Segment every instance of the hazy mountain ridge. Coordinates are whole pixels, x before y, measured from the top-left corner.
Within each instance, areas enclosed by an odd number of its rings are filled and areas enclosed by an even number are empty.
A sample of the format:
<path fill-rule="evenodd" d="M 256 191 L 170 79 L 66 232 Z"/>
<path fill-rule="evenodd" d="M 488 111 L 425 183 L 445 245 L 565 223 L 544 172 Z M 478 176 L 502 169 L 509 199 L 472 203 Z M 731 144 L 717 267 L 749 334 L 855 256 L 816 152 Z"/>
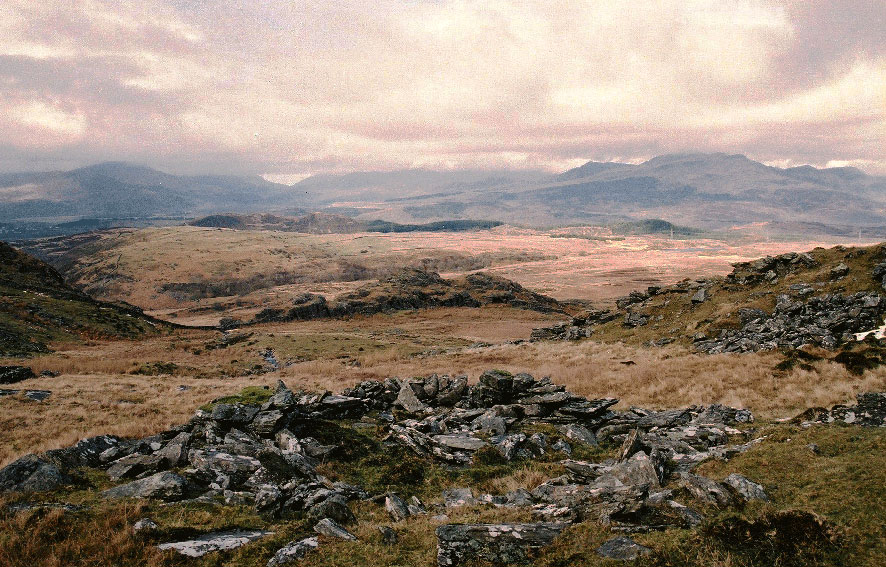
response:
<path fill-rule="evenodd" d="M 144 218 L 163 216 L 193 217 L 221 213 L 238 214 L 294 210 L 331 212 L 348 209 L 348 215 L 362 221 L 378 219 L 400 223 L 420 223 L 456 219 L 488 219 L 533 226 L 626 221 L 653 217 L 713 230 L 760 222 L 801 226 L 825 225 L 839 231 L 861 227 L 886 226 L 886 177 L 876 177 L 850 167 L 819 169 L 809 166 L 782 169 L 757 162 L 742 155 L 715 154 L 664 154 L 640 164 L 590 162 L 555 176 L 535 171 L 435 171 L 423 169 L 313 176 L 291 186 L 273 183 L 258 177 L 209 176 L 177 176 L 121 162 L 106 163 L 66 172 L 0 174 L 0 221 L 45 217 Z"/>

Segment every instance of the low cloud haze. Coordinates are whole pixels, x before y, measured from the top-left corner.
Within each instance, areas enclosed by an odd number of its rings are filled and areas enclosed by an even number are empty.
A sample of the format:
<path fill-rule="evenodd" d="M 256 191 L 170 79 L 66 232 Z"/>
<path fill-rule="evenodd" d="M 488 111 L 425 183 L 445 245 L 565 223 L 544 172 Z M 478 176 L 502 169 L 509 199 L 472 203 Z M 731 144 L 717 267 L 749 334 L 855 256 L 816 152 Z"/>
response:
<path fill-rule="evenodd" d="M 413 167 L 442 168 L 541 168 L 559 171 L 591 159 L 637 161 L 665 152 L 722 150 L 774 164 L 855 165 L 871 173 L 886 173 L 886 4 L 882 0 L 812 1 L 665 0 L 529 2 L 481 1 L 279 2 L 154 0 L 130 3 L 89 0 L 7 0 L 0 8 L 0 170 L 62 169 L 107 160 L 129 160 L 180 173 L 202 172 L 264 174 L 296 179 L 312 173 Z"/>

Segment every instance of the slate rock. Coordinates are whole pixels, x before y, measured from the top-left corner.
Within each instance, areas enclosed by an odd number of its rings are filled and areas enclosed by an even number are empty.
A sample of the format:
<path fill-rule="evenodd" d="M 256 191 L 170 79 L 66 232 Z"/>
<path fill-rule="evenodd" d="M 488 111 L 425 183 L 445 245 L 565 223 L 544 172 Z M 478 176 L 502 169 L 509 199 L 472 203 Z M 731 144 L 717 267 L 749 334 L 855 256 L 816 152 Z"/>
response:
<path fill-rule="evenodd" d="M 0 384 L 12 384 L 36 377 L 30 367 L 12 365 L 14 366 L 0 366 Z"/>
<path fill-rule="evenodd" d="M 769 499 L 762 485 L 756 483 L 737 473 L 732 473 L 724 479 L 724 484 L 731 488 L 740 498 L 746 502 L 754 500 L 768 501 Z"/>
<path fill-rule="evenodd" d="M 74 482 L 74 478 L 65 472 L 56 464 L 40 456 L 31 454 L 23 456 L 0 470 L 0 492 L 10 491 L 31 492 L 37 492 L 54 490 Z"/>
<path fill-rule="evenodd" d="M 417 397 L 414 390 L 408 381 L 404 381 L 401 386 L 396 402 L 401 407 L 405 410 L 412 413 L 417 413 L 423 411 L 426 406 Z"/>
<path fill-rule="evenodd" d="M 410 513 L 407 504 L 396 494 L 390 493 L 385 496 L 385 509 L 394 521 L 398 522 L 404 520 L 410 516 Z"/>
<path fill-rule="evenodd" d="M 380 533 L 382 542 L 386 545 L 394 545 L 398 543 L 399 539 L 396 531 L 392 527 L 388 526 L 377 526 Z"/>
<path fill-rule="evenodd" d="M 474 496 L 471 488 L 454 488 L 452 489 L 447 489 L 442 492 L 442 498 L 446 507 L 451 507 L 472 506 L 478 504 L 478 500 Z"/>
<path fill-rule="evenodd" d="M 232 530 L 207 534 L 190 540 L 179 542 L 161 544 L 157 547 L 162 550 L 172 550 L 189 557 L 198 558 L 215 551 L 225 551 L 235 549 L 250 542 L 272 534 L 272 532 L 257 530 Z"/>
<path fill-rule="evenodd" d="M 585 427 L 579 424 L 568 424 L 559 428 L 560 433 L 569 439 L 575 441 L 580 442 L 592 447 L 598 446 L 598 442 L 596 437 L 592 431 Z"/>
<path fill-rule="evenodd" d="M 341 524 L 348 524 L 356 522 L 356 517 L 350 509 L 344 496 L 338 494 L 334 494 L 308 509 L 308 516 L 315 519 L 321 519 L 326 518 L 331 519 Z"/>
<path fill-rule="evenodd" d="M 692 495 L 697 500 L 703 503 L 721 508 L 725 508 L 729 506 L 733 500 L 728 490 L 721 484 L 705 477 L 683 472 L 680 476 L 683 485 Z"/>
<path fill-rule="evenodd" d="M 155 532 L 159 529 L 159 525 L 151 519 L 147 518 L 142 518 L 137 521 L 133 526 L 133 532 L 136 533 L 142 532 L 147 533 Z"/>

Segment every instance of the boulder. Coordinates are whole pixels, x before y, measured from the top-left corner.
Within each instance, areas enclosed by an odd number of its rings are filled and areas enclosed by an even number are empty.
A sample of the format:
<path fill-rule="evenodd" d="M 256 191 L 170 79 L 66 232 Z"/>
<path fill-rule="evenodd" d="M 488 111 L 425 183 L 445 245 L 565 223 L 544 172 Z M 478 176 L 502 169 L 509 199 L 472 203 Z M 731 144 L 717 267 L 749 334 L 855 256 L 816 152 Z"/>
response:
<path fill-rule="evenodd" d="M 319 534 L 327 537 L 349 541 L 356 541 L 357 537 L 352 534 L 332 519 L 328 518 L 325 518 L 316 523 L 312 529 Z"/>
<path fill-rule="evenodd" d="M 185 497 L 188 485 L 186 480 L 179 475 L 169 472 L 161 472 L 151 476 L 105 490 L 102 494 L 107 498 L 117 499 L 122 498 L 148 498 L 169 501 L 179 500 Z"/>
<path fill-rule="evenodd" d="M 0 384 L 10 384 L 36 377 L 35 376 L 31 368 L 23 366 L 0 366 Z"/>
<path fill-rule="evenodd" d="M 151 533 L 155 532 L 159 530 L 159 525 L 151 519 L 147 518 L 143 518 L 134 523 L 132 529 L 135 534 L 140 532 L 147 533 Z"/>
<path fill-rule="evenodd" d="M 594 433 L 585 427 L 579 424 L 568 424 L 559 428 L 560 433 L 564 435 L 568 439 L 582 443 L 592 447 L 598 446 L 598 442 Z"/>
<path fill-rule="evenodd" d="M 533 552 L 551 543 L 568 524 L 562 523 L 536 523 L 532 524 L 446 524 L 438 527 L 436 533 L 438 540 L 437 563 L 439 567 L 455 567 L 481 561 L 497 566 L 502 566 L 529 563 Z"/>
<path fill-rule="evenodd" d="M 425 409 L 425 405 L 418 399 L 412 386 L 408 381 L 404 381 L 401 386 L 396 402 L 397 404 L 405 410 L 412 413 L 417 413 L 422 411 Z"/>
<path fill-rule="evenodd" d="M 135 453 L 123 457 L 113 462 L 107 470 L 108 476 L 113 480 L 118 480 L 132 478 L 147 472 L 155 472 L 163 468 L 167 468 L 169 464 L 168 460 L 163 456 L 154 454 L 150 455 L 146 455 Z"/>
<path fill-rule="evenodd" d="M 215 551 L 223 551 L 235 549 L 257 539 L 273 534 L 273 532 L 258 530 L 232 530 L 207 534 L 190 540 L 179 542 L 161 544 L 157 547 L 162 550 L 172 550 L 189 557 L 198 558 Z"/>
<path fill-rule="evenodd" d="M 10 491 L 37 492 L 54 490 L 74 482 L 74 478 L 65 472 L 56 464 L 42 457 L 33 454 L 21 457 L 0 470 L 0 492 Z"/>
<path fill-rule="evenodd" d="M 333 494 L 322 501 L 310 507 L 308 511 L 308 516 L 315 519 L 322 519 L 327 518 L 342 524 L 356 523 L 356 518 L 350 509 L 344 496 L 337 494 Z"/>
<path fill-rule="evenodd" d="M 406 503 L 396 494 L 390 493 L 385 496 L 385 509 L 394 521 L 400 521 L 404 520 L 410 516 L 410 512 Z"/>
<path fill-rule="evenodd" d="M 398 543 L 399 539 L 396 531 L 392 527 L 388 526 L 377 526 L 380 533 L 382 542 L 386 545 L 394 545 Z"/>
<path fill-rule="evenodd" d="M 488 445 L 489 444 L 485 441 L 469 434 L 447 434 L 445 435 L 436 435 L 431 437 L 433 442 L 450 449 L 469 451 L 476 451 Z"/>
<path fill-rule="evenodd" d="M 708 478 L 684 472 L 680 476 L 682 484 L 696 500 L 705 504 L 723 508 L 728 507 L 733 501 L 729 491 L 723 485 Z"/>
<path fill-rule="evenodd" d="M 762 485 L 756 483 L 737 473 L 733 473 L 726 477 L 724 484 L 731 489 L 738 495 L 740 499 L 746 502 L 754 500 L 768 501 L 769 499 Z"/>
<path fill-rule="evenodd" d="M 455 488 L 451 489 L 447 489 L 442 492 L 442 498 L 446 507 L 451 507 L 472 506 L 478 504 L 478 500 L 474 498 L 473 492 L 471 488 Z"/>
<path fill-rule="evenodd" d="M 291 542 L 277 551 L 273 557 L 267 562 L 267 567 L 274 567 L 295 562 L 314 550 L 319 546 L 319 541 L 317 537 L 310 537 L 300 540 Z"/>

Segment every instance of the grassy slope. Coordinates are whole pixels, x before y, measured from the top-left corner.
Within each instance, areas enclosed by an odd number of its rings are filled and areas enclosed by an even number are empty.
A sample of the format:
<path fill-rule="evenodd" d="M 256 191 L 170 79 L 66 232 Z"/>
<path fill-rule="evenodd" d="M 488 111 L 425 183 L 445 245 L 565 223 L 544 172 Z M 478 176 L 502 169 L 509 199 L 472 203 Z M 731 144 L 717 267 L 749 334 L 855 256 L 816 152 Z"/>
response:
<path fill-rule="evenodd" d="M 47 345 L 52 342 L 104 338 L 137 338 L 166 329 L 167 325 L 144 316 L 135 308 L 99 302 L 67 286 L 58 273 L 47 265 L 5 244 L 0 242 L 0 352 L 0 356 L 24 355 L 48 351 Z"/>

